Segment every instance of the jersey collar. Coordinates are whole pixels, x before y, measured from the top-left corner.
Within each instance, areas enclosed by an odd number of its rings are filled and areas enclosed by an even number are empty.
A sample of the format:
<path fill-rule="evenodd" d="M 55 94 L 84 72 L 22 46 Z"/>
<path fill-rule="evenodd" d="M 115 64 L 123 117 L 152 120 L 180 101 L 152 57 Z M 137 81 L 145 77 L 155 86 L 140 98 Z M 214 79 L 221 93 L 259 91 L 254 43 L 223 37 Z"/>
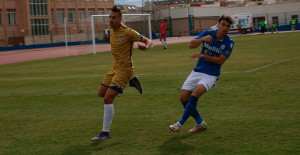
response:
<path fill-rule="evenodd" d="M 216 40 L 216 42 L 224 42 L 222 41 L 227 40 L 228 36 L 229 37 L 227 33 L 223 39 L 219 41 L 217 39 L 217 35 L 216 37 L 217 31 L 219 29 L 215 30 L 214 29 L 213 36 L 213 40 Z"/>

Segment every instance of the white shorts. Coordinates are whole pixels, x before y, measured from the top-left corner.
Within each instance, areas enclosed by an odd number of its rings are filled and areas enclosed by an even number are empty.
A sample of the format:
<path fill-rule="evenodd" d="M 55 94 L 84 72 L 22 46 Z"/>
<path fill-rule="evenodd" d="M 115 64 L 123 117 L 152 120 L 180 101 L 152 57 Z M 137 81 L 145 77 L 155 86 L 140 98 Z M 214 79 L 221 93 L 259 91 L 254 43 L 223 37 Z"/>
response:
<path fill-rule="evenodd" d="M 216 85 L 217 81 L 218 81 L 218 77 L 216 76 L 214 76 L 203 73 L 192 71 L 184 83 L 182 87 L 182 91 L 183 90 L 195 91 L 193 90 L 200 84 L 204 85 L 207 91 Z"/>

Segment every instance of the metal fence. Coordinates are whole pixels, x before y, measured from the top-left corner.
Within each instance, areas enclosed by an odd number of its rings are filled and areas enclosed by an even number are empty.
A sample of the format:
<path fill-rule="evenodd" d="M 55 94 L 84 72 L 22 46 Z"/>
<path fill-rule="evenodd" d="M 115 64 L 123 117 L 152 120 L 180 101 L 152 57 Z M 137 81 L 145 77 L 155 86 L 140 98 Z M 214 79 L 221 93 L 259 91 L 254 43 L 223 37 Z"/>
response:
<path fill-rule="evenodd" d="M 65 36 L 67 36 L 68 42 L 86 42 L 92 40 L 91 27 L 90 19 L 86 19 L 84 23 L 77 24 L 67 23 L 65 28 L 65 24 L 61 24 L 54 28 L 50 26 L 49 30 L 47 35 L 32 35 L 31 30 L 27 29 L 15 30 L 8 30 L 4 32 L 0 38 L 0 47 L 5 47 L 4 41 L 5 39 L 9 47 L 12 46 L 36 45 L 43 44 L 48 44 L 65 43 Z M 258 17 L 254 15 L 253 21 L 255 22 L 252 24 L 258 28 L 258 24 L 260 20 L 268 20 L 268 28 L 274 23 L 279 26 L 284 25 L 289 25 L 293 17 L 298 23 L 300 15 L 299 10 L 299 12 L 291 12 L 271 13 L 263 15 Z M 172 34 L 175 36 L 186 35 L 190 35 L 187 33 L 180 33 L 183 32 L 189 32 L 189 29 L 185 27 L 182 29 L 183 25 L 189 25 L 188 20 L 181 20 L 187 23 L 178 23 L 175 18 L 166 18 L 167 28 L 168 34 L 172 36 Z M 131 17 L 131 20 L 127 19 L 126 25 L 134 29 L 141 34 L 148 36 L 149 32 L 146 19 L 142 17 Z M 99 21 L 95 24 L 96 40 L 105 40 L 105 31 L 109 26 L 108 19 L 101 19 L 101 22 Z M 152 20 L 152 31 L 155 33 L 153 39 L 160 32 L 160 19 L 156 20 Z M 194 30 L 202 29 L 201 28 L 195 27 Z"/>
<path fill-rule="evenodd" d="M 92 31 L 90 19 L 86 19 L 85 23 L 77 24 L 71 24 L 67 23 L 66 26 L 63 23 L 54 28 L 49 28 L 48 35 L 35 35 L 31 33 L 31 30 L 27 29 L 22 29 L 21 31 L 13 30 L 9 30 L 5 32 L 5 39 L 7 39 L 8 44 L 9 48 L 11 46 L 36 45 L 41 44 L 49 44 L 64 43 L 67 37 L 67 42 L 91 42 L 92 38 Z M 148 20 L 149 19 L 141 16 L 132 16 L 128 17 L 123 17 L 126 25 L 135 30 L 141 34 L 148 37 L 149 35 Z M 105 40 L 107 34 L 105 33 L 109 27 L 108 17 L 104 17 L 104 21 L 102 18 L 101 22 L 97 21 L 95 24 L 95 34 L 96 32 L 95 39 L 98 40 Z M 98 18 L 100 17 L 95 17 Z M 0 46 L 1 48 L 1 43 Z"/>

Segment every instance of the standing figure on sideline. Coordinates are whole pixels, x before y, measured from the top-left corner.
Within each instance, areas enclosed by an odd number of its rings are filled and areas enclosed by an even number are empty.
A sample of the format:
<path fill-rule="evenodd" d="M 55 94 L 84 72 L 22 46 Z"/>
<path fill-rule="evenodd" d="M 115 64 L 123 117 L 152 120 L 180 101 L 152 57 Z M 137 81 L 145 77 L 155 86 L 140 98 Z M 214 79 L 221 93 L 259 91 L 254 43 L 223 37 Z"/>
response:
<path fill-rule="evenodd" d="M 277 34 L 278 32 L 277 26 L 274 22 L 272 25 L 272 34 L 275 30 Z"/>
<path fill-rule="evenodd" d="M 264 34 L 265 30 L 265 23 L 262 19 L 259 23 L 260 29 L 261 27 L 260 32 L 262 34 Z"/>
<path fill-rule="evenodd" d="M 99 89 L 98 94 L 100 97 L 104 97 L 104 107 L 103 128 L 99 135 L 90 140 L 94 141 L 111 138 L 109 132 L 112 121 L 114 115 L 114 111 L 113 102 L 116 96 L 120 93 L 122 93 L 127 84 L 129 83 L 129 85 L 135 87 L 142 93 L 142 88 L 136 76 L 132 78 L 134 70 L 132 59 L 133 49 L 133 44 L 137 41 L 145 43 L 143 44 L 139 43 L 137 47 L 141 50 L 146 50 L 151 48 L 152 44 L 151 40 L 141 35 L 137 32 L 121 23 L 122 17 L 121 9 L 117 6 L 113 6 L 112 10 L 109 17 L 110 21 L 110 28 L 109 26 L 110 34 L 110 38 L 111 50 L 113 57 L 114 63 L 112 68 L 105 76 L 103 80 Z"/>
<path fill-rule="evenodd" d="M 238 31 L 241 35 L 242 31 L 242 25 L 240 21 L 239 22 L 237 26 L 238 27 Z"/>
<path fill-rule="evenodd" d="M 293 31 L 293 33 L 296 29 L 296 19 L 292 18 L 291 23 L 291 31 Z"/>
<path fill-rule="evenodd" d="M 201 52 L 196 54 L 192 54 L 191 58 L 199 58 L 198 62 L 196 66 L 183 84 L 180 99 L 181 102 L 184 107 L 184 112 L 180 120 L 174 124 L 169 126 L 170 129 L 175 132 L 178 132 L 187 119 L 191 116 L 195 119 L 196 125 L 188 131 L 191 132 L 204 131 L 207 127 L 205 122 L 200 115 L 197 109 L 197 103 L 199 98 L 205 93 L 213 87 L 214 87 L 217 82 L 219 77 L 222 64 L 227 60 L 231 54 L 233 49 L 234 43 L 232 39 L 227 35 L 233 22 L 232 17 L 223 15 L 219 18 L 218 23 L 218 30 L 207 30 L 199 34 L 199 36 L 192 40 L 189 45 L 190 49 L 196 48 L 200 45 L 203 44 Z"/>
<path fill-rule="evenodd" d="M 266 19 L 264 22 L 265 32 L 267 28 L 268 33 L 269 32 L 268 25 L 268 23 Z"/>
<path fill-rule="evenodd" d="M 161 31 L 160 40 L 164 46 L 164 49 L 167 49 L 166 34 L 167 36 L 166 28 L 166 24 L 164 20 L 161 20 Z"/>

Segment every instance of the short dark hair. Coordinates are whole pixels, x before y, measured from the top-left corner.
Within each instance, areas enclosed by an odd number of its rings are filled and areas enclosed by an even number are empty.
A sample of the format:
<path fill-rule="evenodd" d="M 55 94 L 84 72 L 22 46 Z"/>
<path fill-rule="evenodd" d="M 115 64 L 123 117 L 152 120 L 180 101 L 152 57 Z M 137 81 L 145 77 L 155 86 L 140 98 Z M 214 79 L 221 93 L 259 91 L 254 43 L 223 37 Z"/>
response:
<path fill-rule="evenodd" d="M 226 15 L 223 14 L 219 19 L 218 21 L 219 23 L 223 20 L 227 21 L 231 26 L 234 22 L 234 21 L 230 16 Z"/>
<path fill-rule="evenodd" d="M 114 5 L 112 9 L 112 12 L 118 13 L 120 17 L 122 17 L 122 13 L 120 8 L 116 5 Z"/>

